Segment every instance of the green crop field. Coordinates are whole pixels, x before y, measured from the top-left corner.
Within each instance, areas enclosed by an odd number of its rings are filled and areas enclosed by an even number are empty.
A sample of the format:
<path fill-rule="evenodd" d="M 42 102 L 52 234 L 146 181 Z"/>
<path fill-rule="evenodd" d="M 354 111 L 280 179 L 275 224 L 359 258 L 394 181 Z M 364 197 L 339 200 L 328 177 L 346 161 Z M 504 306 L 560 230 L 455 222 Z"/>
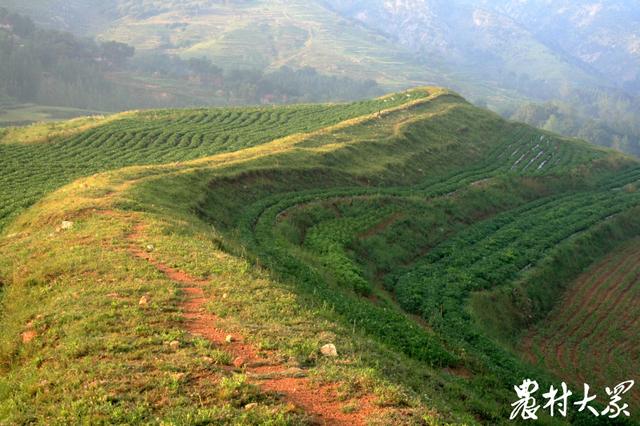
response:
<path fill-rule="evenodd" d="M 410 98 L 400 97 L 340 105 L 198 110 L 169 110 L 157 112 L 126 114 L 104 125 L 93 128 L 74 137 L 56 137 L 43 143 L 31 134 L 39 135 L 41 139 L 47 139 L 47 131 L 56 134 L 48 125 L 36 125 L 7 134 L 0 145 L 0 167 L 2 171 L 0 191 L 0 226 L 16 212 L 31 205 L 45 193 L 79 177 L 132 165 L 151 164 L 185 161 L 252 146 L 295 133 L 310 131 L 361 115 L 376 112 L 383 108 L 414 99 L 412 94 Z M 23 139 L 30 142 L 17 145 L 13 141 Z"/>
<path fill-rule="evenodd" d="M 348 424 L 508 424 L 516 385 L 528 376 L 546 386 L 566 381 L 578 392 L 583 381 L 602 388 L 637 376 L 636 262 L 640 228 L 640 163 L 631 158 L 503 119 L 471 105 L 452 91 L 427 87 L 359 103 L 265 108 L 147 111 L 10 130 L 0 137 L 0 227 L 0 284 L 3 288 L 0 345 L 0 423 L 313 424 L 318 404 L 291 408 L 291 393 L 273 394 L 294 379 L 301 389 L 309 385 L 315 398 L 327 398 Z M 242 334 L 269 367 L 286 366 L 305 379 L 263 377 L 253 366 L 237 367 L 227 347 L 187 332 L 185 275 L 203 285 L 206 311 L 216 315 L 216 327 Z M 542 424 L 594 424 L 591 414 L 570 409 L 567 419 L 540 414 Z M 637 398 L 629 398 L 631 417 L 611 420 L 610 424 L 633 424 L 640 412 Z M 328 343 L 336 344 L 337 358 L 321 356 L 318 349 Z M 131 256 L 131 245 L 154 261 Z M 593 357 L 587 346 L 601 346 Z"/>

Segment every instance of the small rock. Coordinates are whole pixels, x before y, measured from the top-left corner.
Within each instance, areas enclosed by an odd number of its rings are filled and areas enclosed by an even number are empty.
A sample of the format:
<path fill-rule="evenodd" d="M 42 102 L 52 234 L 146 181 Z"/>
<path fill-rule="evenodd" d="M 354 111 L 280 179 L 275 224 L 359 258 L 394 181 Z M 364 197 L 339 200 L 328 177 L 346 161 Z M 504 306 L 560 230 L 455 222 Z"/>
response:
<path fill-rule="evenodd" d="M 234 367 L 239 368 L 243 367 L 246 363 L 246 360 L 242 357 L 236 357 L 233 361 L 233 363 Z"/>
<path fill-rule="evenodd" d="M 254 403 L 256 402 L 252 403 L 246 404 L 244 408 L 247 410 L 249 410 L 254 409 L 258 407 L 258 403 Z"/>
<path fill-rule="evenodd" d="M 146 307 L 147 306 L 149 302 L 149 298 L 145 295 L 141 297 L 139 301 L 139 306 L 144 307 Z"/>
<path fill-rule="evenodd" d="M 328 357 L 337 357 L 338 355 L 336 347 L 334 344 L 327 344 L 323 346 L 322 346 L 320 350 L 321 354 Z"/>
<path fill-rule="evenodd" d="M 232 335 L 227 335 L 225 339 L 226 344 L 227 343 L 231 343 L 234 342 L 235 339 L 234 338 Z"/>
<path fill-rule="evenodd" d="M 69 221 L 63 221 L 61 224 L 60 229 L 63 230 L 68 230 L 73 228 L 74 224 L 73 222 Z"/>
<path fill-rule="evenodd" d="M 151 252 L 155 250 L 155 246 L 151 244 L 150 244 L 146 246 L 146 250 L 147 252 Z"/>
<path fill-rule="evenodd" d="M 226 299 L 228 298 L 228 294 L 226 293 L 225 292 L 222 296 L 222 299 Z"/>
<path fill-rule="evenodd" d="M 180 342 L 176 340 L 169 342 L 169 347 L 174 351 L 179 349 L 180 347 Z"/>
<path fill-rule="evenodd" d="M 203 358 L 202 356 L 202 361 L 206 363 L 213 363 L 214 361 L 214 359 L 210 357 L 206 356 L 204 356 Z"/>

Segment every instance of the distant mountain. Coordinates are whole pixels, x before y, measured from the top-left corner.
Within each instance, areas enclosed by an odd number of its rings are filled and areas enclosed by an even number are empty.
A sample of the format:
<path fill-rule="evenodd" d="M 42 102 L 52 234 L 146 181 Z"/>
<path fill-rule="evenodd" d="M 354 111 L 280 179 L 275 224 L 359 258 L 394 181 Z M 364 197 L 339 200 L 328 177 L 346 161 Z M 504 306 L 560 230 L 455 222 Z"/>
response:
<path fill-rule="evenodd" d="M 36 23 L 50 27 L 54 29 L 72 32 L 77 35 L 88 35 L 97 33 L 111 24 L 118 17 L 115 0 L 0 0 L 0 7 L 4 7 L 12 11 L 30 16 Z"/>
<path fill-rule="evenodd" d="M 286 65 L 294 68 L 313 67 L 321 73 L 363 80 L 372 79 L 390 89 L 400 89 L 427 84 L 437 84 L 450 87 L 463 93 L 473 100 L 486 99 L 490 105 L 499 105 L 508 100 L 525 100 L 513 87 L 503 87 L 483 76 L 459 66 L 445 56 L 425 58 L 380 29 L 372 27 L 320 0 L 184 0 L 180 1 L 166 0 L 141 1 L 129 0 L 105 0 L 97 7 L 91 6 L 95 1 L 66 3 L 61 0 L 42 0 L 26 5 L 14 0 L 0 0 L 0 5 L 6 4 L 16 10 L 29 14 L 40 24 L 66 29 L 101 39 L 114 40 L 135 46 L 138 52 L 153 51 L 179 55 L 185 58 L 206 57 L 222 68 L 276 69 Z"/>
<path fill-rule="evenodd" d="M 223 69 L 212 64 L 210 60 L 198 58 L 182 59 L 178 56 L 155 51 L 135 55 L 135 48 L 126 44 L 103 40 L 98 42 L 90 37 L 81 37 L 65 31 L 43 28 L 27 16 L 0 7 L 0 127 L 28 124 L 35 121 L 86 115 L 88 111 L 116 111 L 146 108 L 251 104 L 298 103 L 354 100 L 380 95 L 382 91 L 375 81 L 324 75 L 309 67 L 294 69 L 285 66 L 270 70 Z M 55 18 L 52 22 L 65 22 Z"/>
<path fill-rule="evenodd" d="M 607 78 L 609 82 L 640 93 L 640 9 L 638 2 L 627 0 L 614 1 L 562 0 L 529 1 L 501 0 L 497 9 L 507 14 L 527 28 L 540 40 L 549 45 L 570 53 L 572 57 L 598 71 Z"/>
<path fill-rule="evenodd" d="M 101 13 L 97 14 L 91 2 L 68 4 L 60 0 L 41 0 L 36 4 L 24 5 L 15 0 L 0 0 L 0 4 L 31 15 L 41 24 L 71 30 L 100 38 L 120 41 L 135 46 L 138 51 L 151 50 L 180 55 L 187 58 L 205 56 L 224 68 L 276 69 L 284 65 L 299 67 L 310 66 L 330 74 L 376 80 L 390 86 L 404 87 L 432 80 L 438 74 L 412 61 L 413 54 L 407 49 L 399 48 L 396 43 L 352 20 L 343 18 L 317 1 L 295 0 L 234 0 L 218 1 L 184 0 L 180 1 L 166 0 L 139 1 L 129 0 L 106 0 L 100 3 Z M 55 13 L 44 13 L 48 9 Z"/>
<path fill-rule="evenodd" d="M 207 0 L 33 0 L 0 0 L 0 5 L 28 14 L 40 24 L 106 40 L 114 40 L 135 46 L 137 52 L 180 56 L 184 59 L 206 57 L 220 68 L 270 71 L 286 66 L 296 69 L 311 67 L 323 75 L 339 76 L 361 81 L 372 80 L 390 90 L 428 84 L 450 87 L 477 104 L 488 107 L 509 117 L 523 104 L 571 99 L 570 109 L 579 109 L 584 119 L 595 121 L 592 141 L 609 146 L 640 146 L 639 110 L 640 84 L 640 8 L 633 1 L 573 0 Z M 629 143 L 615 142 L 604 129 L 610 129 Z M 580 127 L 572 124 L 558 127 L 569 129 Z M 573 123 L 584 120 L 567 117 Z"/>
<path fill-rule="evenodd" d="M 417 54 L 473 70 L 483 78 L 505 80 L 511 85 L 527 80 L 548 85 L 555 89 L 563 84 L 582 85 L 598 85 L 631 88 L 640 91 L 640 9 L 635 1 L 611 1 L 565 0 L 561 1 L 539 0 L 533 1 L 511 0 L 450 1 L 442 0 L 326 0 L 327 4 L 337 11 L 385 33 Z"/>
<path fill-rule="evenodd" d="M 372 78 L 390 87 L 404 87 L 426 83 L 436 83 L 454 87 L 473 99 L 486 98 L 493 106 L 521 96 L 531 99 L 546 100 L 556 97 L 559 90 L 568 87 L 616 87 L 640 93 L 640 9 L 630 1 L 470 0 L 194 0 L 103 0 L 38 0 L 31 2 L 0 0 L 0 4 L 31 15 L 40 23 L 82 34 L 125 42 L 143 50 L 155 49 L 188 57 L 205 56 L 224 67 L 275 68 L 284 65 L 296 67 L 311 66 L 327 73 L 365 79 Z"/>

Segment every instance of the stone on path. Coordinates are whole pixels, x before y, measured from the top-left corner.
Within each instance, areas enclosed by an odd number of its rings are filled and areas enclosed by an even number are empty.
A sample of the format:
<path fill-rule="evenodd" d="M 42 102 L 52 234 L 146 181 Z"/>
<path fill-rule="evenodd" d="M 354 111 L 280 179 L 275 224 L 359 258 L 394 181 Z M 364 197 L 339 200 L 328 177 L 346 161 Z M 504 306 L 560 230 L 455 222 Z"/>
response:
<path fill-rule="evenodd" d="M 325 345 L 321 347 L 320 351 L 322 355 L 329 357 L 337 357 L 338 355 L 336 347 L 334 344 L 330 343 Z"/>

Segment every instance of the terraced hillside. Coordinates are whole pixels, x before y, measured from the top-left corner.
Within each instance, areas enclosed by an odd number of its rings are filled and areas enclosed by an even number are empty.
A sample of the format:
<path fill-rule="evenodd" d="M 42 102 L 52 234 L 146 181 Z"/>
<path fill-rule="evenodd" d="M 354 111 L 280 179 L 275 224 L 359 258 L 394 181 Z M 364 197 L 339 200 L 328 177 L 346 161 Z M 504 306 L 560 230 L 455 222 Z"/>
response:
<path fill-rule="evenodd" d="M 4 283 L 0 344 L 0 419 L 10 423 L 36 422 L 302 424 L 320 420 L 332 424 L 507 424 L 515 396 L 512 388 L 526 377 L 536 378 L 543 386 L 565 380 L 575 385 L 581 378 L 520 354 L 526 343 L 541 357 L 553 342 L 545 338 L 546 322 L 560 321 L 569 310 L 591 316 L 571 294 L 581 273 L 601 260 L 624 258 L 640 234 L 640 164 L 622 155 L 503 120 L 440 88 L 422 88 L 372 101 L 348 105 L 292 107 L 276 109 L 173 111 L 135 113 L 100 121 L 70 124 L 53 129 L 54 140 L 45 142 L 39 128 L 5 135 L 1 147 L 18 174 L 20 159 L 41 152 L 58 167 L 38 167 L 4 192 L 4 198 L 35 206 L 18 214 L 9 209 L 0 245 L 0 282 Z M 613 322 L 594 331 L 598 336 L 606 329 L 617 336 L 615 358 L 630 365 L 626 379 L 637 379 L 637 359 L 633 352 L 638 324 Z M 600 316 L 634 304 L 624 295 L 637 284 L 624 278 L 610 288 L 616 296 L 592 312 Z M 551 419 L 541 413 L 544 424 L 593 423 L 591 413 L 570 410 L 568 418 Z M 620 379 L 611 371 L 601 369 L 581 374 L 595 386 Z M 637 399 L 629 400 L 633 417 L 611 420 L 611 425 L 637 421 Z M 594 405 L 602 410 L 607 402 L 599 399 Z M 564 294 L 564 307 L 555 303 Z"/>
<path fill-rule="evenodd" d="M 639 241 L 637 237 L 611 253 L 571 283 L 565 298 L 554 310 L 547 321 L 543 322 L 524 342 L 523 350 L 533 363 L 539 362 L 551 371 L 561 372 L 576 383 L 590 381 L 604 387 L 613 379 L 621 382 L 634 375 L 638 357 L 638 285 L 640 276 Z"/>
<path fill-rule="evenodd" d="M 414 95 L 339 105 L 313 105 L 292 107 L 192 110 L 168 110 L 157 112 L 126 113 L 107 118 L 103 126 L 93 120 L 78 120 L 74 125 L 59 129 L 52 125 L 36 125 L 22 130 L 10 131 L 0 142 L 0 167 L 3 171 L 0 182 L 0 228 L 14 213 L 31 205 L 44 194 L 76 178 L 132 165 L 153 164 L 190 160 L 222 152 L 242 149 L 295 133 L 310 131 L 361 115 L 375 112 L 387 107 L 400 104 L 414 99 Z"/>

